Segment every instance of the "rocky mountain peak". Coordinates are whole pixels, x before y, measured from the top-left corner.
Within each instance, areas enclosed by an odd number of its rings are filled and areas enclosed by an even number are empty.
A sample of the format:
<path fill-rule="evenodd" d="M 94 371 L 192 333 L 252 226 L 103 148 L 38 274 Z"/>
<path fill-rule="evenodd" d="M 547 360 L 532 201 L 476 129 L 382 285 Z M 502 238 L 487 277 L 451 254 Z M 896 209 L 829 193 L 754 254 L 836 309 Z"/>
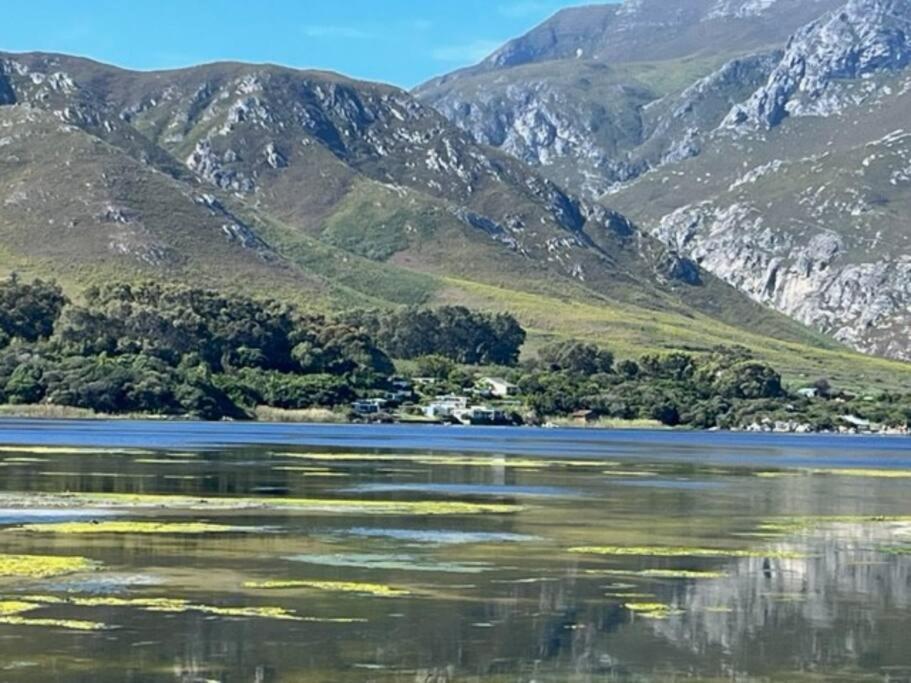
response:
<path fill-rule="evenodd" d="M 846 5 L 805 26 L 792 37 L 779 64 L 772 73 L 767 83 L 742 104 L 734 108 L 725 121 L 725 126 L 773 128 L 789 116 L 830 114 L 843 108 L 847 102 L 856 101 L 856 94 L 846 82 L 867 78 L 878 72 L 899 70 L 911 63 L 911 0 L 850 0 Z"/>

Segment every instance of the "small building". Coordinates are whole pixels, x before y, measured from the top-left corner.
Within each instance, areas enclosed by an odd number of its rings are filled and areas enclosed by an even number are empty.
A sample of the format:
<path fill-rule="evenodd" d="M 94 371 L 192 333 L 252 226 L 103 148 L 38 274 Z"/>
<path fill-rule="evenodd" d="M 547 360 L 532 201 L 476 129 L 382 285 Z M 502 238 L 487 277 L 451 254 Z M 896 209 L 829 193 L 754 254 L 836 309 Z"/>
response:
<path fill-rule="evenodd" d="M 464 424 L 473 425 L 503 425 L 510 424 L 511 421 L 509 416 L 505 411 L 485 406 L 475 406 L 470 408 L 458 409 L 453 411 L 452 416 L 460 422 Z"/>
<path fill-rule="evenodd" d="M 871 421 L 859 417 L 854 415 L 844 415 L 839 417 L 840 420 L 857 429 L 867 430 L 871 429 L 873 425 Z"/>
<path fill-rule="evenodd" d="M 492 397 L 499 398 L 507 398 L 519 394 L 518 386 L 504 379 L 496 377 L 485 377 L 480 379 L 480 384 L 487 389 Z"/>
<path fill-rule="evenodd" d="M 393 377 L 388 381 L 393 389 L 398 392 L 411 392 L 413 387 L 412 383 L 408 380 L 404 378 L 400 377 Z"/>
<path fill-rule="evenodd" d="M 454 417 L 456 412 L 467 410 L 469 399 L 463 396 L 438 396 L 436 400 L 424 408 L 424 416 L 431 418 L 449 418 Z"/>
<path fill-rule="evenodd" d="M 590 424 L 596 422 L 598 418 L 598 414 L 591 410 L 580 410 L 572 413 L 572 419 L 579 424 Z"/>
<path fill-rule="evenodd" d="M 367 400 L 362 400 L 352 403 L 352 408 L 353 412 L 359 415 L 374 415 L 380 413 L 380 407 L 376 402 Z"/>
<path fill-rule="evenodd" d="M 410 390 L 397 390 L 385 392 L 385 399 L 390 405 L 397 406 L 412 401 L 414 398 L 414 393 Z"/>

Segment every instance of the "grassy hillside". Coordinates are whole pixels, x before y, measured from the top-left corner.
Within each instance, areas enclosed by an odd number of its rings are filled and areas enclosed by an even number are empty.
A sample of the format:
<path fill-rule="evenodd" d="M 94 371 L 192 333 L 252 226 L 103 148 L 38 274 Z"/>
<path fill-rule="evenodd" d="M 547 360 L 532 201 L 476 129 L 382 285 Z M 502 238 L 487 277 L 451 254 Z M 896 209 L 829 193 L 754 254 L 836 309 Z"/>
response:
<path fill-rule="evenodd" d="M 577 338 L 588 340 L 612 349 L 622 358 L 638 358 L 642 353 L 682 350 L 697 353 L 707 352 L 717 345 L 744 345 L 779 369 L 789 383 L 799 386 L 825 376 L 838 386 L 856 391 L 905 390 L 911 385 L 911 364 L 858 354 L 825 339 L 809 337 L 804 343 L 783 341 L 744 331 L 704 316 L 689 317 L 663 313 L 616 303 L 612 304 L 601 301 L 594 303 L 517 291 L 462 281 L 447 280 L 448 289 L 442 293 L 442 301 L 481 307 L 489 310 L 513 312 L 528 328 L 530 335 L 524 351 L 529 356 L 543 345 L 556 339 Z"/>
<path fill-rule="evenodd" d="M 0 108 L 0 139 L 0 270 L 57 277 L 75 297 L 84 286 L 107 281 L 156 279 L 279 298 L 322 311 L 452 302 L 515 312 L 539 340 L 553 335 L 589 338 L 631 356 L 648 349 L 707 350 L 719 344 L 743 344 L 796 373 L 846 378 L 850 366 L 853 381 L 903 376 L 904 369 L 846 354 L 833 342 L 757 304 L 668 251 L 620 215 L 572 197 L 516 160 L 474 143 L 439 115 L 399 90 L 330 75 L 271 67 L 224 64 L 166 73 L 138 74 L 61 56 L 34 55 L 5 70 L 17 102 Z M 47 72 L 71 74 L 66 80 L 36 77 Z M 645 74 L 647 65 L 628 66 Z"/>

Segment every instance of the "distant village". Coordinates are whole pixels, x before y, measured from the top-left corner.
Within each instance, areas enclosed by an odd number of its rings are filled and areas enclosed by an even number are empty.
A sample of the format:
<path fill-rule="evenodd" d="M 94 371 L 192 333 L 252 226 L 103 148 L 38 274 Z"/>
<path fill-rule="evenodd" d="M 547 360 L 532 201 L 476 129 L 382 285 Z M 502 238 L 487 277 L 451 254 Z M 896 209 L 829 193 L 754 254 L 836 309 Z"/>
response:
<path fill-rule="evenodd" d="M 440 380 L 430 377 L 416 377 L 412 379 L 395 377 L 390 380 L 391 389 L 380 396 L 358 400 L 351 405 L 352 418 L 360 421 L 377 422 L 396 422 L 432 424 L 448 424 L 502 426 L 521 424 L 522 420 L 519 414 L 522 408 L 517 385 L 499 377 L 481 377 L 473 388 L 467 389 L 459 394 L 438 394 L 433 390 L 441 384 Z"/>
<path fill-rule="evenodd" d="M 515 426 L 525 424 L 525 407 L 519 386 L 501 377 L 484 376 L 477 378 L 474 387 L 461 389 L 459 393 L 446 393 L 436 391 L 448 386 L 446 381 L 431 377 L 391 377 L 388 390 L 376 396 L 357 400 L 350 405 L 349 419 L 355 422 L 426 424 L 480 426 Z M 850 414 L 836 416 L 836 422 L 831 428 L 821 430 L 800 419 L 779 419 L 763 418 L 735 429 L 734 431 L 789 433 L 890 434 L 909 434 L 908 426 L 888 426 Z M 595 410 L 579 410 L 568 416 L 564 424 L 581 426 L 598 424 L 600 416 Z M 798 389 L 795 395 L 808 400 L 823 400 L 825 391 L 814 386 Z M 845 392 L 838 392 L 824 397 L 835 403 L 842 404 L 859 398 Z M 542 422 L 540 426 L 556 426 L 551 422 Z M 871 402 L 873 397 L 863 397 Z"/>

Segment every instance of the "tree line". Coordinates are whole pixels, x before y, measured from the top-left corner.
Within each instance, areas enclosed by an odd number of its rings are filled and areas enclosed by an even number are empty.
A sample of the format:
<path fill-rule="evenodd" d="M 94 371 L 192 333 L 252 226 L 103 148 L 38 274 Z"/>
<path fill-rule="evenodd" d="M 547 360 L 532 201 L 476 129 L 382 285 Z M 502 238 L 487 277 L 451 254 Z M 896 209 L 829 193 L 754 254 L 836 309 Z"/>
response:
<path fill-rule="evenodd" d="M 815 384 L 816 400 L 787 391 L 778 372 L 743 348 L 720 348 L 698 355 L 674 352 L 617 361 L 611 351 L 587 342 L 565 341 L 542 347 L 533 359 L 518 360 L 527 334 L 512 315 L 482 313 L 458 306 L 350 312 L 334 317 L 304 312 L 282 302 L 175 285 L 114 283 L 86 290 L 79 302 L 69 301 L 58 284 L 37 280 L 26 283 L 14 277 L 0 283 L 0 402 L 15 404 L 43 403 L 89 409 L 103 413 L 141 413 L 193 416 L 206 419 L 246 418 L 259 406 L 293 409 L 343 406 L 360 397 L 379 395 L 391 388 L 390 377 L 397 371 L 392 359 L 411 359 L 414 376 L 435 378 L 429 394 L 474 391 L 481 365 L 492 365 L 520 388 L 523 418 L 533 421 L 585 412 L 594 416 L 627 420 L 655 420 L 667 425 L 700 428 L 737 428 L 762 419 L 798 420 L 818 429 L 836 429 L 841 416 L 851 415 L 886 425 L 911 425 L 911 397 L 895 393 L 855 398 L 819 379 Z"/>
<path fill-rule="evenodd" d="M 43 281 L 23 282 L 14 277 L 0 284 L 0 401 L 15 404 L 49 403 L 111 413 L 186 414 L 208 419 L 245 417 L 258 404 L 290 409 L 342 405 L 364 393 L 382 389 L 395 368 L 390 356 L 432 353 L 461 362 L 516 362 L 525 333 L 512 316 L 480 314 L 459 307 L 334 318 L 301 312 L 285 303 L 181 286 L 115 283 L 86 290 L 80 303 L 69 302 L 58 284 Z M 423 339 L 420 331 L 429 323 L 436 333 Z"/>

